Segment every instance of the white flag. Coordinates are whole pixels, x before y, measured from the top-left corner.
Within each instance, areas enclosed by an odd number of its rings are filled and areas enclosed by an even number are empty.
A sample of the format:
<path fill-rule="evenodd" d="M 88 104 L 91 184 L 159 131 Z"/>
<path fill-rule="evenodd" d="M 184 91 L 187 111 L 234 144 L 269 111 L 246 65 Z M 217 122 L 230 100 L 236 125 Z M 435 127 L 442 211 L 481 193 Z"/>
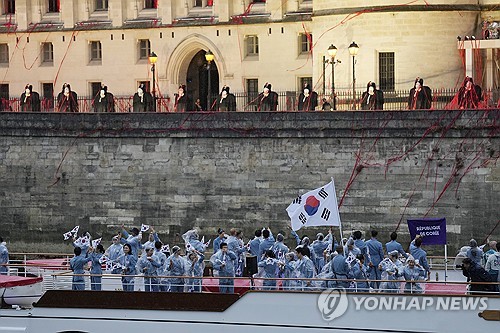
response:
<path fill-rule="evenodd" d="M 335 189 L 333 180 L 324 186 L 308 192 L 307 193 L 296 198 L 286 209 L 288 214 L 291 219 L 291 226 L 294 231 L 298 230 L 303 227 L 316 226 L 340 226 L 340 219 Z"/>
<path fill-rule="evenodd" d="M 163 245 L 161 249 L 161 252 L 170 252 L 170 249 L 169 244 L 165 244 L 167 245 Z"/>
<path fill-rule="evenodd" d="M 206 249 L 209 245 L 211 241 L 211 239 L 209 239 L 209 241 L 205 243 L 204 244 L 204 245 Z"/>
<path fill-rule="evenodd" d="M 72 232 L 67 232 L 63 234 L 64 240 L 68 240 L 68 239 L 72 238 L 73 235 Z"/>
<path fill-rule="evenodd" d="M 70 232 L 75 236 L 77 235 L 79 228 L 79 226 L 77 226 L 73 228 Z"/>
<path fill-rule="evenodd" d="M 93 249 L 94 248 L 96 248 L 101 242 L 102 238 L 97 238 L 99 239 L 93 240 L 91 241 Z"/>
<path fill-rule="evenodd" d="M 150 228 L 150 226 L 148 225 L 142 224 L 141 226 L 141 230 L 139 231 L 144 232 L 145 232 L 149 230 Z"/>

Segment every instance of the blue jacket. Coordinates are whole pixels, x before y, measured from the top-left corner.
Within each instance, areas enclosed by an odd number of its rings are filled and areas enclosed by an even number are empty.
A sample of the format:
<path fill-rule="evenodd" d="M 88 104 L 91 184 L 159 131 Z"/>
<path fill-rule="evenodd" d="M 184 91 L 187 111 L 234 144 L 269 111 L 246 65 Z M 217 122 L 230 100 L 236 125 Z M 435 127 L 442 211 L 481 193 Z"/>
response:
<path fill-rule="evenodd" d="M 123 256 L 123 247 L 121 244 L 117 243 L 118 244 L 114 244 L 110 245 L 106 251 L 107 255 L 110 260 L 117 260 L 122 254 Z"/>
<path fill-rule="evenodd" d="M 73 274 L 85 274 L 84 267 L 87 262 L 89 262 L 89 258 L 85 255 L 85 256 L 80 255 L 78 256 L 74 256 L 70 261 L 70 268 L 73 272 Z M 84 281 L 84 277 L 82 276 L 73 276 L 73 282 L 80 282 Z"/>
<path fill-rule="evenodd" d="M 213 263 L 213 268 L 219 271 L 219 276 L 228 277 L 235 277 L 235 271 L 234 262 L 237 257 L 233 252 L 229 251 L 224 253 L 220 250 L 212 257 Z"/>
<path fill-rule="evenodd" d="M 430 269 L 427 260 L 426 255 L 426 251 L 425 251 L 419 247 L 415 246 L 414 242 L 413 240 L 410 244 L 410 252 L 412 256 L 413 256 L 415 260 L 418 260 L 418 263 L 423 267 L 426 272 L 430 272 Z"/>
<path fill-rule="evenodd" d="M 124 254 L 119 258 L 119 262 L 122 266 L 123 274 L 126 275 L 136 275 L 136 271 L 137 257 L 132 254 Z"/>
<path fill-rule="evenodd" d="M 91 253 L 89 257 L 90 261 L 91 261 L 92 265 L 90 272 L 90 274 L 94 274 L 99 275 L 97 274 L 102 274 L 102 267 L 100 262 L 99 261 L 103 255 L 102 253 Z"/>
<path fill-rule="evenodd" d="M 250 251 L 251 255 L 256 256 L 258 257 L 259 253 L 259 248 L 262 241 L 262 239 L 257 237 L 254 237 L 254 239 L 250 241 Z"/>
<path fill-rule="evenodd" d="M 225 236 L 222 240 L 220 237 L 218 237 L 214 239 L 213 244 L 213 249 L 214 251 L 212 252 L 216 253 L 219 249 L 220 251 L 220 245 L 221 243 L 226 241 L 226 240 Z"/>
<path fill-rule="evenodd" d="M 146 276 L 158 276 L 157 271 L 161 266 L 158 256 L 154 253 L 151 257 L 150 261 L 147 256 L 141 256 L 138 261 L 137 264 L 137 268 L 139 273 L 143 273 L 145 277 Z"/>
<path fill-rule="evenodd" d="M 122 230 L 122 234 L 127 238 L 122 237 L 119 241 L 123 244 L 128 244 L 130 245 L 132 250 L 132 254 L 137 258 L 139 253 L 139 250 L 142 249 L 141 238 L 142 240 L 142 234 L 140 234 L 136 236 L 130 235 L 124 230 Z"/>
<path fill-rule="evenodd" d="M 263 267 L 264 269 L 264 275 L 261 277 L 268 278 L 275 278 L 278 267 L 277 260 L 272 258 L 266 258 L 258 263 L 258 267 Z"/>
<path fill-rule="evenodd" d="M 375 238 L 373 238 L 366 242 L 367 253 L 367 257 L 369 252 L 369 260 L 371 260 L 372 264 L 376 266 L 384 259 L 384 254 L 381 242 L 380 242 Z M 367 263 L 369 262 L 368 260 Z"/>
<path fill-rule="evenodd" d="M 275 241 L 273 236 L 271 235 L 269 238 L 265 239 L 261 242 L 259 246 L 259 250 L 257 258 L 257 261 L 261 261 L 263 259 L 262 257 L 263 253 L 267 250 L 272 250 Z"/>
<path fill-rule="evenodd" d="M 387 254 L 388 254 L 393 251 L 396 250 L 402 255 L 406 258 L 408 258 L 408 256 L 407 254 L 400 243 L 394 240 L 391 240 L 391 241 L 385 244 Z"/>
<path fill-rule="evenodd" d="M 0 264 L 8 264 L 9 262 L 9 253 L 7 248 L 5 245 L 5 243 L 1 243 L 3 244 L 0 244 Z M 0 273 L 5 273 L 5 275 L 8 271 L 8 267 L 6 266 L 0 266 Z"/>
<path fill-rule="evenodd" d="M 331 266 L 331 270 L 334 274 L 334 278 L 343 279 L 349 278 L 350 274 L 349 267 L 344 256 L 340 254 L 334 257 L 334 259 L 330 261 Z"/>

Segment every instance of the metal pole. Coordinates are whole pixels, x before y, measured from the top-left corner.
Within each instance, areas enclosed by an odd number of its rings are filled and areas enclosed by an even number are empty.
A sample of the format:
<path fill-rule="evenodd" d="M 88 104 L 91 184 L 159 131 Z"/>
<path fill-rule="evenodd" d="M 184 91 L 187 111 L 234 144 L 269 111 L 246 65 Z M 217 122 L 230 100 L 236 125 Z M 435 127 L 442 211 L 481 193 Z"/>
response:
<path fill-rule="evenodd" d="M 210 103 L 211 85 L 210 68 L 210 62 L 208 62 L 207 67 L 208 80 L 207 95 L 207 111 L 210 111 L 211 107 Z"/>
<path fill-rule="evenodd" d="M 353 110 L 356 110 L 356 98 L 355 85 L 356 81 L 355 70 L 355 56 L 352 57 L 353 59 L 352 63 L 353 67 Z"/>
<path fill-rule="evenodd" d="M 444 247 L 445 261 L 445 272 L 444 281 L 447 282 L 448 270 L 448 260 L 447 249 L 447 245 L 446 243 Z"/>
<path fill-rule="evenodd" d="M 323 66 L 323 94 L 326 95 L 326 76 L 325 78 L 326 74 L 326 60 L 324 55 L 323 58 L 323 62 L 322 60 Z"/>
<path fill-rule="evenodd" d="M 334 58 L 331 59 L 332 73 L 332 92 L 333 106 L 333 110 L 337 110 L 336 103 L 335 86 L 335 63 Z"/>
<path fill-rule="evenodd" d="M 152 67 L 152 71 L 153 81 L 152 79 L 153 85 L 152 89 L 153 99 L 153 112 L 156 112 L 156 99 L 155 82 L 155 65 L 153 62 Z"/>

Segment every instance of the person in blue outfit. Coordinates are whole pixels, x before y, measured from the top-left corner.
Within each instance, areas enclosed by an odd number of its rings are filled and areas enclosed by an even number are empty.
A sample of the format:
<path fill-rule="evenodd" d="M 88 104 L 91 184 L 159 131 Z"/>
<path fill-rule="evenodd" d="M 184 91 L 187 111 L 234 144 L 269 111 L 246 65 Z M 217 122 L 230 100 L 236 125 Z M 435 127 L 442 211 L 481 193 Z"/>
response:
<path fill-rule="evenodd" d="M 351 272 L 352 276 L 355 280 L 355 292 L 369 292 L 369 279 L 367 271 L 367 267 L 363 264 L 365 259 L 363 255 L 358 254 L 354 263 L 351 268 Z"/>
<path fill-rule="evenodd" d="M 348 289 L 350 282 L 346 280 L 350 278 L 350 273 L 349 266 L 344 255 L 343 250 L 343 246 L 339 245 L 336 248 L 337 255 L 330 261 L 331 269 L 333 273 L 333 279 L 338 279 L 340 280 L 330 282 L 328 286 L 335 288 L 340 288 L 338 287 Z"/>
<path fill-rule="evenodd" d="M 288 279 L 294 278 L 293 274 L 295 270 L 296 263 L 295 258 L 294 252 L 290 252 L 285 255 L 285 260 L 279 262 L 281 272 L 284 279 L 282 282 L 282 286 L 283 290 L 290 290 L 295 289 L 297 285 L 296 281 L 290 280 Z"/>
<path fill-rule="evenodd" d="M 219 275 L 219 293 L 234 293 L 234 281 L 235 271 L 234 262 L 237 258 L 236 254 L 228 250 L 227 243 L 221 243 L 221 249 L 217 253 L 212 256 L 211 260 L 214 269 L 218 271 Z"/>
<path fill-rule="evenodd" d="M 170 279 L 169 278 L 170 288 L 170 292 L 184 292 L 184 284 L 185 282 L 183 277 L 185 273 L 185 259 L 181 257 L 181 248 L 175 245 L 172 249 L 172 254 L 167 260 L 166 264 L 168 268 Z"/>
<path fill-rule="evenodd" d="M 194 250 L 189 253 L 186 268 L 186 276 L 192 277 L 187 280 L 186 288 L 188 292 L 201 292 L 202 288 L 202 279 L 204 268 L 204 254 L 195 250 Z"/>
<path fill-rule="evenodd" d="M 128 233 L 125 229 L 123 225 L 122 226 L 122 230 L 121 232 L 123 236 L 120 240 L 121 243 L 130 245 L 131 250 L 132 250 L 131 254 L 137 259 L 139 255 L 139 251 L 142 247 L 141 242 L 142 238 L 142 234 L 139 230 L 139 229 L 135 227 L 130 230 L 131 234 Z"/>
<path fill-rule="evenodd" d="M 186 244 L 188 243 L 197 251 L 203 253 L 205 252 L 205 244 L 199 240 L 199 236 L 197 231 L 194 229 L 192 229 L 183 234 L 182 238 L 183 238 Z"/>
<path fill-rule="evenodd" d="M 91 282 L 91 290 L 98 290 L 98 291 L 102 290 L 102 265 L 100 261 L 105 251 L 104 248 L 101 244 L 98 244 L 95 249 L 90 246 L 89 253 L 89 258 L 91 262 L 90 278 Z"/>
<path fill-rule="evenodd" d="M 260 244 L 262 241 L 262 231 L 261 229 L 257 229 L 254 234 L 255 236 L 250 242 L 250 246 L 249 244 L 250 249 L 250 253 L 253 257 L 254 256 L 258 257 Z"/>
<path fill-rule="evenodd" d="M 315 276 L 315 270 L 313 261 L 307 256 L 308 250 L 304 245 L 300 245 L 295 248 L 297 259 L 295 267 L 294 277 L 298 279 L 296 283 L 300 290 L 307 290 L 312 288 L 312 283 L 311 279 Z"/>
<path fill-rule="evenodd" d="M 119 263 L 122 269 L 122 286 L 124 291 L 134 291 L 134 279 L 135 279 L 134 275 L 136 275 L 136 271 L 137 257 L 133 254 L 131 245 L 127 243 L 123 247 L 123 255 L 119 259 Z"/>
<path fill-rule="evenodd" d="M 8 274 L 9 254 L 7 246 L 2 237 L 0 237 L 0 275 L 8 275 Z"/>
<path fill-rule="evenodd" d="M 241 232 L 233 227 L 230 231 L 230 235 L 226 242 L 229 251 L 234 253 L 237 257 L 237 258 L 234 264 L 235 266 L 235 276 L 241 277 L 243 273 L 246 248 L 243 243 L 241 239 Z"/>
<path fill-rule="evenodd" d="M 213 253 L 215 253 L 220 249 L 220 245 L 221 243 L 226 241 L 225 231 L 223 229 L 219 228 L 217 231 L 218 236 L 214 239 L 213 244 Z"/>
<path fill-rule="evenodd" d="M 335 248 L 337 244 L 333 245 L 334 239 L 332 232 L 332 228 L 330 228 L 328 235 L 324 237 L 323 233 L 318 233 L 316 239 L 312 244 L 312 248 L 314 253 L 314 260 L 315 268 L 317 272 L 321 272 L 323 267 L 325 263 L 324 256 L 324 251 L 328 248 Z"/>
<path fill-rule="evenodd" d="M 483 251 L 479 248 L 476 240 L 475 239 L 471 239 L 469 243 L 470 247 L 466 254 L 467 258 L 471 259 L 473 261 L 478 265 L 481 265 L 481 260 L 483 255 Z"/>
<path fill-rule="evenodd" d="M 284 237 L 280 232 L 276 237 L 276 241 L 273 246 L 271 250 L 274 252 L 275 256 L 278 260 L 284 258 L 285 254 L 289 252 L 289 248 L 284 244 Z"/>
<path fill-rule="evenodd" d="M 154 251 L 154 247 L 152 247 L 150 243 L 145 248 L 146 253 L 138 259 L 137 267 L 138 273 L 144 273 L 144 284 L 146 292 L 155 291 L 153 292 L 159 291 L 159 284 L 157 271 L 161 265 Z"/>
<path fill-rule="evenodd" d="M 371 230 L 371 239 L 366 242 L 367 258 L 367 265 L 369 268 L 369 274 L 370 280 L 381 280 L 381 272 L 377 267 L 384 258 L 384 254 L 381 242 L 378 241 L 376 237 L 377 237 L 378 233 L 376 230 Z M 380 283 L 381 282 L 375 281 L 370 282 L 370 286 L 375 289 L 379 289 Z"/>
<path fill-rule="evenodd" d="M 391 241 L 385 244 L 387 254 L 394 251 L 398 251 L 403 257 L 408 258 L 408 255 L 404 250 L 402 246 L 399 242 L 396 241 L 397 237 L 397 233 L 396 232 L 392 232 L 390 236 L 391 240 Z"/>
<path fill-rule="evenodd" d="M 358 230 L 355 230 L 352 235 L 354 242 L 354 246 L 358 248 L 360 250 L 361 254 L 366 255 L 367 253 L 366 245 L 365 241 L 361 239 L 362 235 L 362 232 Z"/>
<path fill-rule="evenodd" d="M 169 247 L 161 247 L 162 254 L 165 256 L 165 260 L 163 265 L 162 266 L 159 271 L 160 279 L 160 291 L 165 292 L 169 292 L 170 290 L 170 270 L 169 263 L 168 259 L 171 255 Z"/>
<path fill-rule="evenodd" d="M 410 243 L 410 253 L 413 257 L 416 263 L 418 263 L 426 272 L 426 280 L 428 281 L 430 278 L 430 274 L 431 274 L 429 265 L 428 264 L 426 253 L 421 247 L 423 240 L 423 239 L 420 235 L 416 235 L 415 239 Z"/>
<path fill-rule="evenodd" d="M 112 244 L 106 249 L 105 254 L 112 262 L 117 262 L 119 258 L 123 255 L 123 246 L 120 242 L 120 236 L 116 235 L 112 237 Z M 112 274 L 120 274 L 121 272 L 120 268 L 116 268 L 111 271 Z"/>
<path fill-rule="evenodd" d="M 381 279 L 386 281 L 380 283 L 380 292 L 396 293 L 400 293 L 400 285 L 399 278 L 402 276 L 404 268 L 402 263 L 398 260 L 399 254 L 398 250 L 394 250 L 388 253 L 388 258 L 386 258 L 379 264 L 377 269 L 381 272 Z"/>
<path fill-rule="evenodd" d="M 354 257 L 357 257 L 358 254 L 361 254 L 361 250 L 354 245 L 354 239 L 351 237 L 346 241 L 346 245 L 344 247 L 344 254 L 347 258 L 351 253 Z"/>
<path fill-rule="evenodd" d="M 301 239 L 295 231 L 289 227 L 291 230 L 291 234 L 295 239 L 297 243 L 297 246 L 302 245 L 308 258 L 315 262 L 315 254 L 313 249 L 310 243 L 310 239 L 306 236 L 304 235 Z"/>
<path fill-rule="evenodd" d="M 85 274 L 84 267 L 89 261 L 89 259 L 86 252 L 83 256 L 81 247 L 74 247 L 74 257 L 70 261 L 70 268 L 73 272 L 72 283 L 72 290 L 85 290 L 85 280 L 83 275 Z"/>
<path fill-rule="evenodd" d="M 262 231 L 263 239 L 259 246 L 259 250 L 258 254 L 257 259 L 258 262 L 264 259 L 264 254 L 266 250 L 272 249 L 272 248 L 274 244 L 275 240 L 271 231 L 268 227 Z"/>
<path fill-rule="evenodd" d="M 495 242 L 494 246 L 495 246 L 496 251 L 489 255 L 485 265 L 485 270 L 491 275 L 492 279 L 492 281 L 500 282 L 500 243 Z M 490 241 L 490 248 L 493 249 L 493 248 Z M 497 285 L 497 291 L 500 286 Z"/>
<path fill-rule="evenodd" d="M 407 265 L 405 267 L 403 271 L 403 275 L 406 282 L 404 288 L 404 293 L 423 293 L 423 289 L 421 285 L 417 281 L 423 280 L 426 274 L 425 269 L 419 264 L 417 264 L 415 259 L 413 256 L 409 256 L 406 261 Z"/>
<path fill-rule="evenodd" d="M 258 267 L 263 268 L 263 273 L 262 277 L 266 279 L 263 281 L 263 290 L 276 290 L 276 275 L 278 268 L 278 263 L 272 250 L 266 250 L 264 254 L 264 259 L 258 263 Z"/>

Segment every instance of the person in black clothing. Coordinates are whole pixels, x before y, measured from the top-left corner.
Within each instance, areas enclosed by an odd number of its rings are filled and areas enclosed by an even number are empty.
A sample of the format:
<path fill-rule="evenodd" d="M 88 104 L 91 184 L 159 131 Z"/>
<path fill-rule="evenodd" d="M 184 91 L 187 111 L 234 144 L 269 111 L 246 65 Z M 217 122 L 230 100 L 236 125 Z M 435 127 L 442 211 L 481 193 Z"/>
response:
<path fill-rule="evenodd" d="M 408 109 L 412 110 L 425 109 L 430 109 L 432 100 L 432 93 L 431 89 L 427 86 L 423 86 L 423 79 L 418 77 L 415 80 L 414 87 L 410 91 L 408 99 Z"/>
<path fill-rule="evenodd" d="M 199 112 L 204 111 L 202 106 L 201 103 L 200 99 L 199 98 L 197 99 L 196 100 L 194 104 L 194 111 Z"/>
<path fill-rule="evenodd" d="M 175 99 L 174 108 L 175 112 L 186 112 L 193 111 L 193 108 L 191 98 L 187 95 L 186 86 L 187 85 L 180 85 L 178 89 L 178 93 L 176 94 L 175 95 Z"/>
<path fill-rule="evenodd" d="M 332 109 L 331 104 L 325 99 L 327 98 L 323 98 L 322 101 L 322 111 L 331 111 Z"/>
<path fill-rule="evenodd" d="M 468 282 L 493 282 L 491 275 L 483 268 L 477 264 L 469 258 L 465 258 L 463 261 L 461 266 L 463 274 L 467 279 Z M 471 294 L 475 294 L 493 292 L 495 291 L 495 285 L 471 284 L 469 290 Z"/>
<path fill-rule="evenodd" d="M 362 94 L 361 105 L 362 110 L 383 110 L 384 99 L 383 92 L 377 89 L 375 82 L 369 81 L 367 85 L 367 90 Z"/>
<path fill-rule="evenodd" d="M 278 100 L 278 95 L 276 92 L 272 91 L 271 90 L 272 87 L 270 83 L 266 83 L 264 86 L 263 92 L 259 94 L 258 99 L 258 111 L 275 111 L 277 110 Z"/>
<path fill-rule="evenodd" d="M 79 110 L 77 98 L 77 94 L 71 90 L 70 84 L 64 83 L 62 87 L 62 91 L 58 94 L 57 101 L 57 110 L 60 112 L 78 112 Z"/>
<path fill-rule="evenodd" d="M 94 98 L 93 102 L 94 112 L 115 112 L 114 98 L 113 94 L 108 92 L 107 90 L 107 86 L 102 85 L 101 89 L 97 95 Z"/>
<path fill-rule="evenodd" d="M 464 81 L 458 93 L 458 107 L 461 109 L 475 109 L 479 107 L 479 102 L 482 101 L 482 90 L 480 86 L 474 83 L 472 78 L 467 76 Z"/>
<path fill-rule="evenodd" d="M 216 110 L 219 111 L 236 111 L 236 99 L 234 94 L 230 93 L 230 89 L 228 86 L 224 86 L 217 100 Z"/>
<path fill-rule="evenodd" d="M 153 112 L 153 100 L 152 96 L 147 90 L 145 85 L 144 84 L 140 84 L 136 92 L 133 97 L 133 112 Z"/>
<path fill-rule="evenodd" d="M 25 87 L 25 92 L 23 92 L 20 98 L 20 103 L 21 111 L 29 111 L 38 112 L 41 110 L 40 107 L 40 98 L 38 93 L 33 91 L 33 89 L 32 85 L 28 84 Z"/>
<path fill-rule="evenodd" d="M 316 92 L 312 91 L 310 85 L 306 83 L 304 86 L 303 90 L 299 96 L 298 105 L 298 111 L 314 111 L 316 107 L 318 104 L 318 96 Z"/>

